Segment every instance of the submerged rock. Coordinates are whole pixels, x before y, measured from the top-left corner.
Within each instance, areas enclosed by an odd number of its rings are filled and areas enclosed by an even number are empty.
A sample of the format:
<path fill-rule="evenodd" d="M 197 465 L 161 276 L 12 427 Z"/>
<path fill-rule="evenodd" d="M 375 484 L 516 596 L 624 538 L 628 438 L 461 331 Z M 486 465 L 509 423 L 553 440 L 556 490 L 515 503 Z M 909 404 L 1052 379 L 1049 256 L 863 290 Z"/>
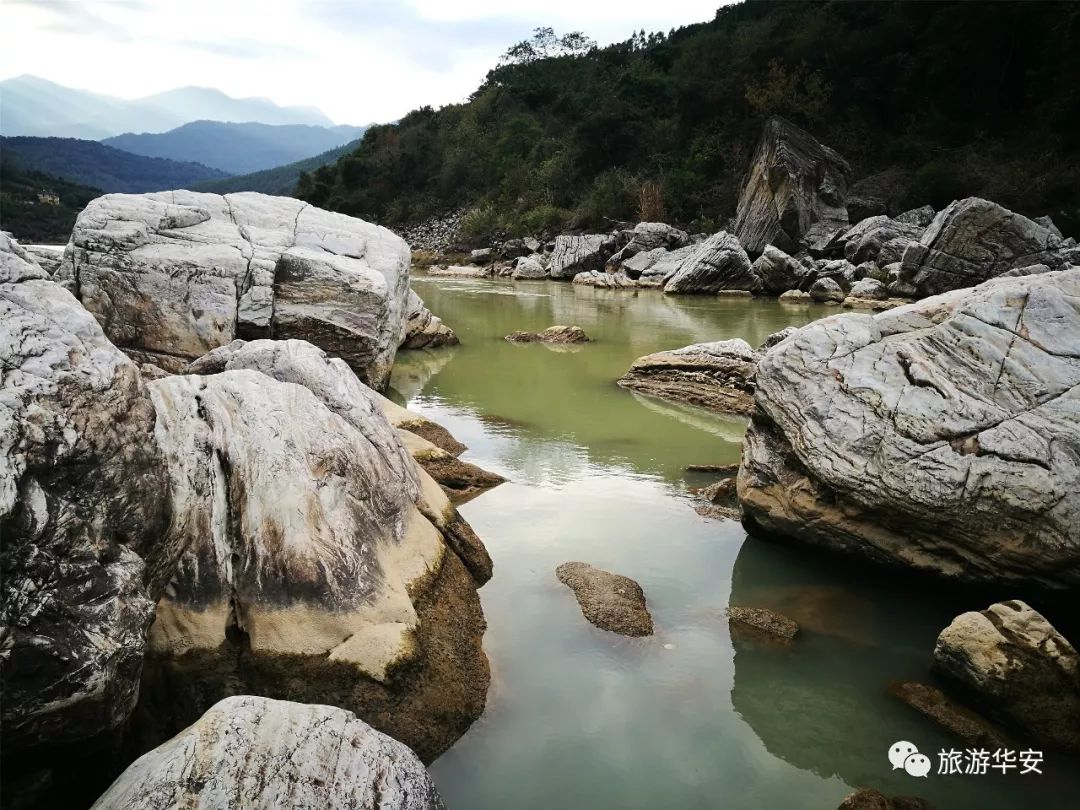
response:
<path fill-rule="evenodd" d="M 749 258 L 737 239 L 729 233 L 721 231 L 695 247 L 663 285 L 663 292 L 671 294 L 681 293 L 714 294 L 723 290 L 736 290 L 751 291 L 760 288 L 760 279 L 753 271 Z"/>
<path fill-rule="evenodd" d="M 848 164 L 837 152 L 821 144 L 805 131 L 778 117 L 773 117 L 766 124 L 763 135 L 752 160 L 738 204 L 734 233 L 745 250 L 755 255 L 761 253 L 769 243 L 788 253 L 795 253 L 813 229 L 820 233 L 847 226 L 846 197 L 850 172 Z"/>
<path fill-rule="evenodd" d="M 460 342 L 453 330 L 428 310 L 423 301 L 414 291 L 410 290 L 406 299 L 403 332 L 399 348 L 408 349 L 436 348 L 441 346 L 458 345 Z"/>
<path fill-rule="evenodd" d="M 651 616 L 646 606 L 645 596 L 639 584 L 630 578 L 605 571 L 582 562 L 566 562 L 556 568 L 557 579 L 573 591 L 585 618 L 599 628 L 624 635 L 636 637 L 653 635 L 653 626 Z"/>
<path fill-rule="evenodd" d="M 146 636 L 156 599 L 182 546 L 163 537 L 167 519 L 167 483 L 164 461 L 154 436 L 155 409 L 136 364 L 110 343 L 97 321 L 68 291 L 52 281 L 15 241 L 0 235 L 0 552 L 2 724 L 6 804 L 10 783 L 62 761 L 58 746 L 75 744 L 82 762 L 90 762 L 109 747 L 111 735 L 126 722 L 136 702 Z M 8 764 L 31 751 L 30 764 Z"/>
<path fill-rule="evenodd" d="M 1074 647 L 1040 614 L 1018 599 L 992 605 L 984 611 L 965 613 L 957 617 L 939 636 L 934 650 L 934 669 L 981 708 L 1004 724 L 1047 745 L 1076 752 L 1080 750 L 1080 657 Z"/>
<path fill-rule="evenodd" d="M 571 279 L 579 273 L 593 270 L 602 271 L 606 261 L 613 251 L 614 244 L 610 236 L 602 234 L 588 235 L 560 235 L 556 239 L 549 267 L 549 275 L 556 279 Z"/>
<path fill-rule="evenodd" d="M 1075 391 L 1080 379 L 1076 348 L 1080 343 L 1080 268 L 1068 271 L 996 280 L 878 314 L 840 314 L 811 324 L 767 353 L 757 365 L 754 414 L 744 442 L 738 492 L 751 530 L 782 535 L 807 543 L 962 580 L 1019 583 L 1054 589 L 1076 588 L 1080 581 L 1080 492 L 1076 459 L 1080 456 L 1080 421 Z"/>
<path fill-rule="evenodd" d="M 237 806 L 267 810 L 284 807 L 353 810 L 442 810 L 443 806 L 434 785 L 418 757 L 404 745 L 370 727 L 351 712 L 329 706 L 312 705 L 248 696 L 223 698 L 185 731 L 134 761 L 94 805 L 95 810 L 168 810 L 179 807 L 206 810 Z"/>
<path fill-rule="evenodd" d="M 896 682 L 889 685 L 890 693 L 972 747 L 992 749 L 1009 747 L 1009 741 L 1003 733 L 981 716 L 949 699 L 939 688 L 916 682 Z"/>
<path fill-rule="evenodd" d="M 351 217 L 319 209 L 297 200 L 248 192 L 223 195 L 182 191 L 170 191 L 136 195 L 109 194 L 92 201 L 79 215 L 58 275 L 100 322 L 110 340 L 140 360 L 149 360 L 170 372 L 236 338 L 303 338 L 348 362 L 367 384 L 381 388 L 388 378 L 402 333 L 410 263 L 409 245 L 389 230 Z"/>
<path fill-rule="evenodd" d="M 432 479 L 416 465 L 370 391 L 341 363 L 303 342 L 256 341 L 222 348 L 196 365 L 211 376 L 172 376 L 150 383 L 158 416 L 156 435 L 167 456 L 172 485 L 172 523 L 168 535 L 187 546 L 154 618 L 139 713 L 145 735 L 162 739 L 188 723 L 226 694 L 238 691 L 345 707 L 431 759 L 451 744 L 483 710 L 489 675 L 481 644 L 484 622 L 475 587 L 491 573 L 484 548 Z"/>
<path fill-rule="evenodd" d="M 968 198 L 950 204 L 936 216 L 919 241 L 909 246 L 902 256 L 902 276 L 920 296 L 932 295 L 977 284 L 1016 268 L 1041 264 L 1052 270 L 1062 269 L 1071 262 L 1080 264 L 1080 256 L 1066 248 L 1060 236 L 1038 223 L 984 199 Z"/>
<path fill-rule="evenodd" d="M 617 381 L 620 386 L 661 398 L 688 403 L 724 413 L 747 414 L 753 408 L 754 375 L 759 355 L 742 338 L 691 345 L 679 349 L 654 353 L 637 359 L 626 374 Z"/>
<path fill-rule="evenodd" d="M 727 609 L 726 613 L 732 628 L 733 635 L 738 634 L 763 637 L 784 643 L 791 643 L 799 632 L 799 625 L 787 617 L 765 608 L 732 606 Z"/>
<path fill-rule="evenodd" d="M 581 328 L 576 326 L 554 325 L 540 332 L 530 332 L 518 331 L 506 336 L 505 340 L 514 343 L 528 343 L 537 342 L 559 344 L 578 344 L 588 342 L 589 338 Z"/>

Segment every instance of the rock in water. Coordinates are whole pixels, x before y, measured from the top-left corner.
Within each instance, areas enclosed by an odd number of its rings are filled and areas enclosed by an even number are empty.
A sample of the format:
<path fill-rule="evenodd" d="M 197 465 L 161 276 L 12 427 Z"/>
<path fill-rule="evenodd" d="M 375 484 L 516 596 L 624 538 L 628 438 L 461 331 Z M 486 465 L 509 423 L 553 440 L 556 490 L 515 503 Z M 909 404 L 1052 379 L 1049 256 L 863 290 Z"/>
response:
<path fill-rule="evenodd" d="M 1019 599 L 995 604 L 980 612 L 968 612 L 957 617 L 939 636 L 934 651 L 934 669 L 957 687 L 978 706 L 1007 726 L 1056 748 L 1080 752 L 1080 656 L 1071 644 L 1040 614 Z"/>
<path fill-rule="evenodd" d="M 556 237 L 554 250 L 550 259 L 549 274 L 554 279 L 572 279 L 576 274 L 593 270 L 602 271 L 606 261 L 613 251 L 614 243 L 609 236 L 602 234 L 592 234 L 588 235 L 561 235 Z"/>
<path fill-rule="evenodd" d="M 482 544 L 431 478 L 416 465 L 370 391 L 339 361 L 302 342 L 257 341 L 223 348 L 196 367 L 221 371 L 210 376 L 171 376 L 150 384 L 158 414 L 157 437 L 166 452 L 172 483 L 172 537 L 188 544 L 153 623 L 139 716 L 148 736 L 166 737 L 196 718 L 221 697 L 237 691 L 343 706 L 431 759 L 454 741 L 483 710 L 489 675 L 481 644 L 484 622 L 476 592 L 477 582 L 490 576 L 490 561 Z"/>
<path fill-rule="evenodd" d="M 458 345 L 460 342 L 453 330 L 428 310 L 421 298 L 414 291 L 409 290 L 407 298 L 403 326 L 403 332 L 399 348 L 408 349 L 434 348 L 451 345 Z"/>
<path fill-rule="evenodd" d="M 993 749 L 1010 747 L 1008 737 L 975 712 L 950 700 L 943 692 L 935 687 L 916 682 L 895 682 L 889 685 L 889 692 L 972 747 Z"/>
<path fill-rule="evenodd" d="M 738 491 L 750 528 L 962 580 L 1023 583 L 1053 589 L 1076 588 L 1080 581 L 1080 403 L 1076 393 L 1080 380 L 1080 268 L 1067 271 L 1000 279 L 877 314 L 841 314 L 813 323 L 770 350 L 757 365 L 754 414 L 744 444 Z"/>
<path fill-rule="evenodd" d="M 765 608 L 738 606 L 731 606 L 726 611 L 733 635 L 739 634 L 773 640 L 787 644 L 794 640 L 800 629 L 798 623 L 787 617 Z"/>
<path fill-rule="evenodd" d="M 898 796 L 888 796 L 875 789 L 862 788 L 847 796 L 842 803 L 838 806 L 838 810 L 933 810 L 933 806 L 926 800 L 919 797 L 902 795 Z"/>
<path fill-rule="evenodd" d="M 751 291 L 760 288 L 760 278 L 753 272 L 750 260 L 737 239 L 729 233 L 721 231 L 694 248 L 665 283 L 662 290 L 666 293 L 681 293 L 714 294 L 722 290 L 738 290 Z"/>
<path fill-rule="evenodd" d="M 775 117 L 769 120 L 751 163 L 743 190 L 738 203 L 734 232 L 744 249 L 754 255 L 760 254 L 769 243 L 788 253 L 795 253 L 812 228 L 823 233 L 848 225 L 846 198 L 851 168 L 837 152 L 819 143 L 809 134 L 781 118 Z"/>
<path fill-rule="evenodd" d="M 689 403 L 724 413 L 748 414 L 753 407 L 754 375 L 759 355 L 742 339 L 732 340 L 695 344 L 674 350 L 655 353 L 637 359 L 626 374 L 617 381 L 620 386 L 661 398 Z"/>
<path fill-rule="evenodd" d="M 0 647 L 5 805 L 19 789 L 12 784 L 40 765 L 53 767 L 59 746 L 100 739 L 79 755 L 84 763 L 105 752 L 108 735 L 128 720 L 138 692 L 146 632 L 153 617 L 153 604 L 180 549 L 164 542 L 168 487 L 163 460 L 154 438 L 155 411 L 137 366 L 107 340 L 99 325 L 71 294 L 47 278 L 13 240 L 1 237 L 0 246 L 0 547 L 3 643 Z M 9 764 L 20 755 L 29 758 L 17 767 Z"/>
<path fill-rule="evenodd" d="M 249 696 L 235 696 L 220 701 L 182 733 L 134 761 L 94 805 L 95 810 L 169 810 L 180 807 L 196 810 L 215 810 L 240 806 L 254 810 L 274 810 L 286 807 L 343 810 L 442 810 L 443 805 L 431 780 L 417 756 L 404 745 L 379 732 L 343 709 L 320 705 L 309 705 Z"/>
<path fill-rule="evenodd" d="M 643 591 L 638 583 L 627 577 L 611 573 L 581 562 L 566 562 L 556 569 L 556 577 L 574 592 L 583 614 L 587 620 L 599 628 L 624 635 L 637 637 L 653 635 L 653 626 Z"/>
<path fill-rule="evenodd" d="M 532 332 L 516 331 L 505 337 L 508 342 L 517 343 L 529 343 L 536 342 L 558 344 L 578 344 L 588 342 L 589 338 L 581 328 L 576 326 L 555 325 L 540 332 Z"/>
<path fill-rule="evenodd" d="M 753 271 L 761 280 L 763 291 L 773 295 L 779 295 L 788 290 L 798 288 L 807 273 L 807 268 L 800 262 L 779 249 L 771 245 L 767 245 L 760 256 L 752 265 Z"/>
<path fill-rule="evenodd" d="M 369 385 L 384 386 L 402 335 L 411 256 L 406 242 L 390 231 L 355 218 L 324 211 L 297 200 L 246 192 L 226 195 L 175 191 L 139 195 L 109 194 L 92 201 L 79 216 L 58 275 L 97 318 L 111 341 L 139 360 L 149 360 L 170 372 L 235 338 L 303 338 L 346 360 Z"/>
<path fill-rule="evenodd" d="M 1016 268 L 1042 264 L 1052 270 L 1063 269 L 1069 262 L 1080 263 L 1080 256 L 1070 252 L 1059 236 L 1049 229 L 1023 216 L 981 198 L 969 198 L 954 202 L 938 213 L 919 241 L 908 246 L 903 255 L 901 275 L 903 280 L 911 284 L 920 297 L 972 286 Z"/>

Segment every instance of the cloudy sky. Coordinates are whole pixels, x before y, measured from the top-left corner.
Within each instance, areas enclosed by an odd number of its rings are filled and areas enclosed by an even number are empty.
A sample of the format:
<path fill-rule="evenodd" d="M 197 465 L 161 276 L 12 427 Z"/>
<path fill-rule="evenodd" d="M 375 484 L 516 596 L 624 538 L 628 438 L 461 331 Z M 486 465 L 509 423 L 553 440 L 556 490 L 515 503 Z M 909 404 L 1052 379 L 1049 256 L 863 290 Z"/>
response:
<path fill-rule="evenodd" d="M 282 104 L 316 105 L 338 123 L 358 124 L 392 120 L 422 104 L 440 105 L 462 100 L 475 88 L 509 45 L 528 37 L 535 26 L 550 25 L 560 33 L 579 29 L 603 44 L 625 39 L 635 30 L 657 31 L 712 18 L 721 0 L 569 0 L 117 0 L 0 0 L 4 46 L 0 51 L 0 79 L 28 73 L 70 86 L 130 99 L 183 85 L 214 86 L 233 96 L 264 96 Z"/>

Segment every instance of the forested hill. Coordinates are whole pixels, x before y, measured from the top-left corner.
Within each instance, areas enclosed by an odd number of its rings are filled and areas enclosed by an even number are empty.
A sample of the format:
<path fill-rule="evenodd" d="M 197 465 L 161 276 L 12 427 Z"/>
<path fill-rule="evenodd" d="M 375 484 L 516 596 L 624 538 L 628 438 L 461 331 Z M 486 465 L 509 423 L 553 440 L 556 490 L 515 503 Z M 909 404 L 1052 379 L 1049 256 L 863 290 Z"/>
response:
<path fill-rule="evenodd" d="M 775 112 L 799 124 L 850 160 L 857 178 L 887 169 L 904 203 L 942 205 L 954 198 L 976 194 L 1031 215 L 1051 214 L 1066 232 L 1080 229 L 1080 2 L 781 2 L 752 0 L 718 10 L 715 20 L 598 49 L 578 37 L 561 40 L 546 34 L 512 48 L 467 103 L 412 112 L 395 125 L 372 127 L 356 151 L 300 179 L 298 195 L 319 205 L 387 223 L 413 222 L 466 204 L 479 208 L 466 220 L 475 233 L 492 228 L 514 233 L 566 226 L 587 227 L 636 216 L 641 190 L 657 186 L 667 219 L 703 230 L 721 226 L 734 211 L 739 184 L 765 119 Z"/>

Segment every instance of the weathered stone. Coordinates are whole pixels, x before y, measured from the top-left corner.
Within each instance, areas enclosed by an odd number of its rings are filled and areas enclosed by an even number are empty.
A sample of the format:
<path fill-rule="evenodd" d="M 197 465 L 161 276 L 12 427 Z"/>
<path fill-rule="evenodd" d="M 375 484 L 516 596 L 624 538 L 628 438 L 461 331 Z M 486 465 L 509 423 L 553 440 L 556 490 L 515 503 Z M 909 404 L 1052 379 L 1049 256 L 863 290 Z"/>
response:
<path fill-rule="evenodd" d="M 864 220 L 855 225 L 843 235 L 845 259 L 857 264 L 867 261 L 877 261 L 884 245 L 895 239 L 905 239 L 911 242 L 917 241 L 924 229 L 920 226 L 891 219 L 886 216 L 875 216 Z M 896 245 L 889 251 L 894 253 Z"/>
<path fill-rule="evenodd" d="M 962 580 L 1018 583 L 1055 589 L 1080 586 L 1080 400 L 1074 395 L 1080 382 L 1080 268 L 1068 271 L 1000 279 L 877 314 L 842 314 L 810 324 L 763 356 L 757 367 L 754 415 L 744 444 L 738 491 L 751 528 Z"/>
<path fill-rule="evenodd" d="M 490 278 L 493 274 L 493 266 L 476 266 L 452 265 L 440 266 L 436 265 L 428 268 L 427 272 L 429 276 L 459 278 Z"/>
<path fill-rule="evenodd" d="M 889 692 L 972 747 L 994 749 L 1010 747 L 1010 742 L 1005 734 L 984 718 L 967 708 L 956 703 L 935 687 L 916 682 L 895 682 L 889 685 Z"/>
<path fill-rule="evenodd" d="M 689 293 L 700 294 L 714 294 L 722 290 L 738 290 L 751 291 L 760 288 L 760 279 L 753 271 L 749 258 L 737 239 L 731 234 L 721 231 L 696 247 L 682 262 L 677 269 L 664 284 L 663 291 L 669 294 Z"/>
<path fill-rule="evenodd" d="M 885 286 L 882 282 L 870 277 L 866 277 L 856 282 L 852 287 L 850 291 L 850 296 L 857 298 L 872 299 L 883 299 L 887 297 L 888 293 Z"/>
<path fill-rule="evenodd" d="M 647 257 L 637 278 L 638 285 L 644 287 L 662 287 L 681 266 L 683 262 L 697 250 L 699 242 L 670 252 L 660 249 L 636 256 L 623 263 L 623 270 L 633 278 L 635 265 L 643 256 Z"/>
<path fill-rule="evenodd" d="M 490 248 L 482 248 L 471 250 L 469 258 L 470 262 L 475 265 L 486 265 L 490 264 L 494 261 L 495 255 L 494 251 Z"/>
<path fill-rule="evenodd" d="M 459 455 L 468 448 L 456 439 L 442 426 L 413 411 L 407 409 L 376 393 L 376 398 L 385 417 L 397 429 L 407 431 L 423 438 L 437 447 L 455 456 Z"/>
<path fill-rule="evenodd" d="M 338 360 L 301 341 L 258 341 L 223 347 L 196 365 L 211 376 L 171 376 L 150 384 L 158 416 L 156 435 L 167 456 L 172 484 L 172 522 L 168 536 L 187 546 L 153 622 L 139 715 L 146 736 L 165 738 L 227 694 L 241 691 L 346 707 L 430 759 L 451 744 L 483 710 L 489 674 L 481 645 L 484 622 L 475 588 L 490 573 L 476 557 L 484 548 L 432 479 L 418 467 L 381 411 L 377 398 Z"/>
<path fill-rule="evenodd" d="M 950 290 L 972 286 L 1012 269 L 1042 263 L 1053 269 L 1061 269 L 1068 265 L 1069 259 L 1060 237 L 1038 223 L 979 197 L 955 201 L 938 213 L 919 241 L 909 246 L 903 254 L 902 276 L 921 296 L 932 295 Z"/>
<path fill-rule="evenodd" d="M 408 349 L 434 348 L 451 345 L 458 345 L 460 342 L 453 330 L 427 309 L 422 299 L 410 289 L 407 296 L 403 324 L 403 332 L 399 348 Z"/>
<path fill-rule="evenodd" d="M 991 605 L 987 610 L 960 614 L 939 636 L 934 650 L 934 669 L 956 687 L 977 706 L 1005 725 L 1046 745 L 1080 752 L 1080 657 L 1074 647 L 1040 614 L 1018 599 Z"/>
<path fill-rule="evenodd" d="M 436 446 L 432 442 L 406 430 L 400 430 L 399 435 L 403 444 L 413 458 L 443 490 L 453 503 L 457 504 L 470 500 L 485 491 L 505 482 L 505 478 L 462 460 L 450 453 Z M 490 562 L 486 567 L 490 570 Z"/>
<path fill-rule="evenodd" d="M 287 807 L 344 810 L 442 810 L 443 804 L 420 759 L 404 745 L 370 727 L 351 712 L 329 706 L 302 704 L 249 696 L 238 696 L 222 699 L 186 730 L 133 762 L 94 805 L 95 810 L 171 810 L 182 806 L 194 810 L 213 810 L 237 806 L 261 810 Z"/>
<path fill-rule="evenodd" d="M 812 300 L 809 293 L 799 290 L 789 290 L 779 295 L 778 299 L 781 303 L 796 304 L 810 303 Z"/>
<path fill-rule="evenodd" d="M 812 300 L 819 303 L 841 303 L 845 297 L 845 294 L 839 283 L 831 277 L 826 277 L 817 279 L 810 287 L 809 294 Z"/>
<path fill-rule="evenodd" d="M 846 797 L 842 803 L 838 806 L 838 810 L 933 810 L 932 806 L 927 800 L 913 796 L 888 796 L 875 789 L 861 788 Z"/>
<path fill-rule="evenodd" d="M 759 355 L 742 339 L 721 341 L 690 345 L 679 349 L 654 353 L 637 359 L 626 374 L 617 381 L 620 386 L 661 398 L 688 403 L 725 413 L 746 414 L 753 408 L 754 374 Z"/>
<path fill-rule="evenodd" d="M 754 273 L 761 279 L 763 291 L 770 294 L 778 295 L 788 290 L 798 288 L 808 269 L 800 262 L 772 245 L 767 245 L 761 255 L 752 265 Z"/>
<path fill-rule="evenodd" d="M 112 343 L 170 371 L 237 337 L 303 338 L 346 360 L 367 383 L 379 388 L 387 381 L 400 338 L 409 277 L 410 252 L 405 241 L 386 229 L 340 214 L 324 211 L 297 200 L 247 192 L 223 195 L 177 191 L 137 195 L 109 194 L 94 200 L 80 213 L 57 278 L 65 282 L 101 324 Z"/>
<path fill-rule="evenodd" d="M 559 344 L 577 344 L 588 342 L 589 338 L 580 327 L 574 326 L 555 325 L 540 332 L 532 332 L 516 331 L 505 337 L 508 342 L 517 343 L 530 343 L 535 342 Z"/>
<path fill-rule="evenodd" d="M 599 628 L 624 635 L 637 637 L 653 635 L 653 625 L 643 591 L 638 583 L 627 577 L 602 570 L 582 562 L 566 562 L 556 568 L 556 578 L 572 590 L 586 619 Z"/>
<path fill-rule="evenodd" d="M 602 234 L 592 234 L 590 235 L 561 235 L 556 238 L 549 268 L 550 277 L 557 279 L 571 279 L 579 273 L 594 270 L 603 270 L 606 261 L 613 251 L 613 242 L 609 236 Z"/>
<path fill-rule="evenodd" d="M 906 211 L 899 214 L 894 218 L 897 222 L 909 225 L 913 225 L 923 229 L 927 227 L 932 221 L 935 215 L 935 211 L 931 205 L 925 205 L 924 206 Z"/>
<path fill-rule="evenodd" d="M 531 254 L 535 250 L 527 246 L 524 239 L 511 239 L 503 243 L 499 249 L 499 254 L 503 259 L 512 260 Z"/>
<path fill-rule="evenodd" d="M 616 272 L 594 271 L 580 273 L 573 278 L 573 283 L 578 285 L 594 287 L 604 289 L 629 289 L 637 287 L 637 283 L 620 270 Z"/>
<path fill-rule="evenodd" d="M 64 250 L 64 246 L 40 245 L 22 245 L 23 248 L 30 258 L 51 276 L 56 272 L 62 262 Z"/>
<path fill-rule="evenodd" d="M 610 258 L 610 262 L 615 265 L 619 265 L 632 257 L 658 249 L 672 250 L 684 247 L 689 244 L 689 237 L 686 232 L 663 223 L 653 222 L 640 222 L 628 234 L 628 240 L 624 246 Z"/>
<path fill-rule="evenodd" d="M 118 728 L 132 711 L 138 687 L 145 633 L 153 614 L 153 602 L 179 549 L 161 539 L 166 513 L 164 465 L 153 435 L 154 409 L 137 366 L 109 342 L 99 325 L 68 291 L 51 281 L 12 239 L 0 237 L 0 450 L 0 524 L 2 571 L 3 750 L 6 758 L 22 749 L 86 739 Z"/>
<path fill-rule="evenodd" d="M 848 291 L 856 280 L 857 268 L 852 263 L 844 259 L 838 260 L 820 260 L 816 262 L 814 272 L 810 273 L 804 278 L 803 287 L 808 290 L 812 287 L 813 282 L 820 279 L 830 279 L 836 282 L 842 290 Z"/>
<path fill-rule="evenodd" d="M 910 173 L 905 170 L 897 168 L 889 168 L 858 180 L 851 185 L 846 198 L 846 205 L 850 223 L 857 223 L 870 217 L 881 215 L 891 215 L 897 211 L 900 201 L 906 193 L 910 180 Z"/>
<path fill-rule="evenodd" d="M 793 325 L 784 328 L 778 332 L 769 335 L 758 348 L 759 353 L 765 351 L 778 344 L 797 332 L 800 328 Z"/>
<path fill-rule="evenodd" d="M 740 633 L 744 636 L 763 636 L 786 643 L 793 641 L 799 631 L 799 624 L 787 617 L 765 608 L 738 606 L 730 606 L 726 612 L 733 634 Z"/>
<path fill-rule="evenodd" d="M 541 258 L 540 254 L 533 254 L 525 257 L 517 258 L 512 275 L 513 279 L 541 279 L 548 276 Z"/>
<path fill-rule="evenodd" d="M 793 254 L 814 226 L 821 233 L 848 225 L 846 198 L 850 169 L 846 161 L 835 151 L 819 143 L 809 134 L 781 118 L 775 117 L 768 121 L 752 161 L 738 205 L 734 232 L 745 250 L 756 255 L 770 244 Z"/>

